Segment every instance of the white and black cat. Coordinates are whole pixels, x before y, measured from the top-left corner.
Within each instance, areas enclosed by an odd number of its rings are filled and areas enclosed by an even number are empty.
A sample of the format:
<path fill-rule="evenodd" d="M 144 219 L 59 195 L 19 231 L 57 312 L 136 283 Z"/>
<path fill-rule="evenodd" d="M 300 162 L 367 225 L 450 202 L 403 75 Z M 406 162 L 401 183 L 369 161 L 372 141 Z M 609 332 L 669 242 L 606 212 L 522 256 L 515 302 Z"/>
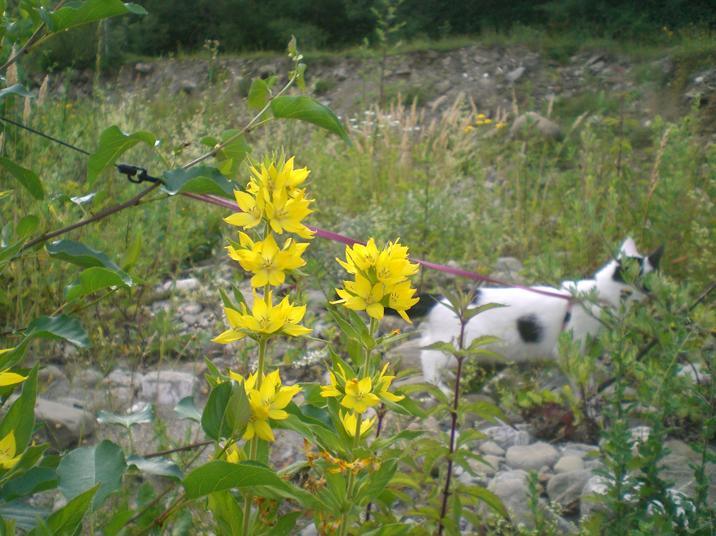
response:
<path fill-rule="evenodd" d="M 558 336 L 564 329 L 572 333 L 575 340 L 584 341 L 586 337 L 596 335 L 601 325 L 599 318 L 602 307 L 618 307 L 621 301 L 642 301 L 646 295 L 645 287 L 626 284 L 623 277 L 625 267 L 628 262 L 639 263 L 639 277 L 656 270 L 663 252 L 662 246 L 649 255 L 643 256 L 639 253 L 633 240 L 629 237 L 622 245 L 617 259 L 611 261 L 596 273 L 593 279 L 562 283 L 560 289 L 539 286 L 533 288 L 550 293 L 559 293 L 567 297 L 592 293 L 597 300 L 589 303 L 545 295 L 518 288 L 482 288 L 478 290 L 473 301 L 475 306 L 490 303 L 497 303 L 505 306 L 485 311 L 472 318 L 466 326 L 466 346 L 477 337 L 490 334 L 501 340 L 490 348 L 510 362 L 524 362 L 556 358 Z M 459 334 L 459 323 L 455 315 L 442 301 L 435 305 L 421 326 L 422 333 L 421 346 L 425 347 L 437 341 L 455 341 Z M 437 350 L 422 350 L 421 362 L 425 380 L 444 387 L 440 379 L 441 370 L 447 366 L 451 357 Z"/>

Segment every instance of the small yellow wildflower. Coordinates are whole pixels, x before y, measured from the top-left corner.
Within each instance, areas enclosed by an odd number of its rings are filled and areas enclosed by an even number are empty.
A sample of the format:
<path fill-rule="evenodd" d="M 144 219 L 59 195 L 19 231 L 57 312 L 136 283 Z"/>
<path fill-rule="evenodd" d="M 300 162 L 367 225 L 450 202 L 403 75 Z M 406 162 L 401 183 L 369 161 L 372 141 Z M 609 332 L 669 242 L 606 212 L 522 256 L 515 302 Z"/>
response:
<path fill-rule="evenodd" d="M 495 129 L 499 130 L 504 128 L 508 125 L 507 124 L 505 121 L 498 121 L 495 125 Z"/>
<path fill-rule="evenodd" d="M 308 246 L 306 243 L 297 243 L 292 238 L 285 241 L 283 246 L 280 250 L 273 234 L 269 233 L 268 237 L 262 241 L 255 242 L 246 234 L 242 232 L 239 236 L 242 248 L 227 247 L 229 257 L 239 262 L 243 269 L 255 274 L 251 280 L 251 286 L 256 287 L 262 287 L 267 285 L 280 286 L 285 280 L 285 271 L 294 270 L 306 264 L 302 256 Z"/>
<path fill-rule="evenodd" d="M 306 312 L 306 306 L 295 306 L 290 303 L 288 297 L 284 297 L 280 303 L 274 306 L 272 302 L 272 293 L 268 292 L 266 298 L 254 292 L 253 308 L 250 315 L 245 304 L 241 304 L 241 312 L 225 306 L 224 310 L 231 327 L 212 340 L 223 345 L 240 340 L 247 336 L 255 338 L 262 337 L 280 332 L 290 336 L 302 336 L 312 332 L 309 328 L 299 325 Z"/>
<path fill-rule="evenodd" d="M 0 440 L 0 468 L 7 469 L 12 469 L 19 461 L 23 453 L 17 454 L 16 449 L 16 442 L 14 432 L 11 430 L 4 438 Z"/>
<path fill-rule="evenodd" d="M 471 133 L 474 129 L 475 128 L 471 125 L 467 125 L 463 128 L 463 132 L 466 134 L 467 134 Z"/>
<path fill-rule="evenodd" d="M 384 401 L 394 402 L 398 402 L 404 399 L 404 395 L 397 395 L 388 391 L 392 382 L 395 378 L 395 376 L 389 376 L 385 374 L 389 365 L 387 362 L 380 373 L 377 383 L 378 391 L 377 396 Z"/>
<path fill-rule="evenodd" d="M 481 113 L 476 116 L 475 124 L 478 126 L 487 125 L 492 123 L 493 121 L 484 114 L 482 113 Z"/>
<path fill-rule="evenodd" d="M 297 385 L 284 387 L 281 382 L 279 371 L 276 370 L 264 376 L 260 388 L 255 389 L 257 374 L 253 374 L 246 379 L 230 370 L 230 377 L 242 383 L 248 397 L 251 413 L 243 438 L 245 440 L 250 440 L 255 436 L 267 441 L 274 441 L 274 436 L 268 420 L 284 420 L 288 418 L 288 414 L 284 409 L 296 394 L 301 391 L 301 387 Z"/>
<path fill-rule="evenodd" d="M 225 222 L 245 229 L 249 229 L 257 226 L 262 220 L 264 215 L 263 210 L 254 197 L 248 193 L 240 191 L 235 191 L 234 193 L 237 204 L 241 211 L 224 218 Z"/>
<path fill-rule="evenodd" d="M 241 449 L 239 449 L 238 445 L 234 442 L 225 450 L 224 454 L 224 458 L 227 462 L 232 463 L 238 463 L 245 460 L 245 456 Z"/>
<path fill-rule="evenodd" d="M 282 234 L 285 231 L 294 233 L 305 239 L 311 239 L 315 233 L 301 222 L 304 218 L 314 211 L 310 208 L 311 200 L 306 199 L 303 191 L 299 191 L 294 196 L 290 197 L 287 192 L 285 190 L 277 192 L 271 201 L 266 204 L 266 212 L 267 218 L 272 230 L 278 234 Z"/>
<path fill-rule="evenodd" d="M 335 289 L 341 299 L 331 303 L 343 303 L 347 308 L 358 311 L 365 310 L 369 316 L 378 320 L 382 319 L 384 315 L 384 307 L 381 302 L 385 294 L 385 285 L 379 282 L 374 285 L 367 279 L 360 275 L 356 275 L 355 281 L 344 281 L 344 289 Z"/>
<path fill-rule="evenodd" d="M 346 433 L 352 437 L 355 437 L 357 425 L 357 418 L 355 413 L 351 412 L 344 413 L 340 411 L 339 415 L 340 419 Z M 367 433 L 375 422 L 376 418 L 372 416 L 372 418 L 361 420 L 359 435 L 362 437 Z"/>
<path fill-rule="evenodd" d="M 390 308 L 394 310 L 407 322 L 412 324 L 412 322 L 405 312 L 419 302 L 419 298 L 414 297 L 416 289 L 411 286 L 410 282 L 406 280 L 392 287 L 389 296 L 388 304 Z"/>
<path fill-rule="evenodd" d="M 321 391 L 321 396 L 325 398 L 330 397 L 335 397 L 342 396 L 343 392 L 338 389 L 339 385 L 336 376 L 333 371 L 329 371 L 329 375 L 330 385 L 320 387 Z"/>
<path fill-rule="evenodd" d="M 363 413 L 370 407 L 377 405 L 381 401 L 376 395 L 372 393 L 372 381 L 370 377 L 365 377 L 359 380 L 355 378 L 347 381 L 345 385 L 345 395 L 341 402 L 342 406 L 357 413 Z"/>

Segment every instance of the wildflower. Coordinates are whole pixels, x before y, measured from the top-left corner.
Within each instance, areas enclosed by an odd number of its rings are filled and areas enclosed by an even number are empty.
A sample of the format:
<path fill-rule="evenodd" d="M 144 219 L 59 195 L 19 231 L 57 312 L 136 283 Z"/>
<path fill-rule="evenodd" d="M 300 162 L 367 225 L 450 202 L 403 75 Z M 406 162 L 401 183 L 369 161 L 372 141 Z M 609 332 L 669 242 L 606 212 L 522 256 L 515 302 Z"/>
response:
<path fill-rule="evenodd" d="M 384 315 L 384 306 L 381 302 L 385 294 L 385 285 L 382 283 L 377 283 L 373 286 L 370 281 L 361 275 L 356 275 L 355 281 L 344 281 L 344 289 L 336 289 L 337 292 L 341 299 L 331 303 L 343 303 L 347 308 L 358 311 L 365 310 L 369 316 L 378 320 L 382 319 Z"/>
<path fill-rule="evenodd" d="M 347 434 L 352 437 L 356 437 L 357 419 L 356 414 L 352 412 L 339 412 L 340 419 Z M 361 437 L 367 433 L 375 422 L 376 418 L 374 417 L 368 419 L 361 420 L 359 435 Z"/>
<path fill-rule="evenodd" d="M 223 345 L 240 340 L 247 336 L 255 338 L 265 337 L 280 332 L 290 336 L 302 336 L 312 332 L 309 328 L 299 325 L 305 314 L 306 306 L 295 306 L 290 303 L 288 297 L 284 297 L 280 303 L 274 306 L 272 302 L 272 293 L 268 292 L 265 298 L 254 292 L 254 297 L 251 315 L 245 304 L 241 304 L 241 312 L 228 307 L 223 308 L 231 327 L 212 340 Z"/>
<path fill-rule="evenodd" d="M 463 128 L 463 132 L 466 134 L 467 134 L 471 133 L 474 129 L 475 128 L 471 125 L 467 125 Z"/>
<path fill-rule="evenodd" d="M 12 469 L 17 464 L 21 457 L 22 453 L 18 455 L 16 451 L 16 443 L 14 431 L 11 430 L 4 438 L 0 440 L 0 468 L 7 469 Z"/>
<path fill-rule="evenodd" d="M 377 383 L 378 392 L 377 396 L 384 401 L 394 402 L 398 402 L 404 399 L 404 395 L 399 395 L 389 392 L 389 389 L 393 380 L 394 380 L 395 376 L 389 376 L 385 374 L 390 363 L 386 363 L 379 375 Z"/>
<path fill-rule="evenodd" d="M 255 197 L 246 192 L 236 191 L 234 193 L 237 204 L 241 211 L 224 218 L 224 221 L 229 224 L 247 229 L 255 227 L 262 221 L 264 213 L 263 208 L 257 202 Z"/>
<path fill-rule="evenodd" d="M 21 383 L 27 379 L 27 377 L 16 373 L 11 372 L 7 369 L 0 372 L 0 387 L 8 386 L 17 384 Z"/>
<path fill-rule="evenodd" d="M 369 408 L 379 403 L 380 399 L 376 395 L 372 393 L 372 382 L 370 377 L 365 377 L 359 380 L 355 378 L 347 381 L 345 385 L 345 395 L 341 402 L 342 406 L 357 413 L 363 413 Z"/>
<path fill-rule="evenodd" d="M 475 124 L 478 126 L 487 125 L 492 123 L 493 121 L 484 114 L 482 113 L 481 113 L 476 116 Z"/>
<path fill-rule="evenodd" d="M 389 296 L 388 304 L 390 308 L 395 310 L 405 321 L 412 324 L 411 321 L 405 312 L 419 302 L 419 298 L 414 297 L 416 289 L 411 286 L 410 282 L 406 280 L 394 286 L 391 290 Z"/>
<path fill-rule="evenodd" d="M 504 128 L 507 126 L 507 122 L 503 121 L 498 121 L 495 125 L 495 129 L 499 130 Z"/>
<path fill-rule="evenodd" d="M 227 462 L 232 463 L 238 463 L 244 460 L 245 456 L 243 452 L 239 449 L 238 445 L 234 441 L 224 452 L 224 458 Z"/>
<path fill-rule="evenodd" d="M 250 283 L 254 287 L 261 287 L 266 285 L 277 286 L 282 284 L 285 280 L 285 271 L 293 270 L 305 265 L 302 255 L 309 245 L 305 243 L 297 243 L 292 239 L 287 239 L 280 250 L 273 234 L 269 233 L 268 237 L 262 241 L 254 242 L 249 236 L 242 232 L 240 238 L 241 248 L 227 247 L 230 257 L 238 262 L 245 270 L 254 273 Z"/>
<path fill-rule="evenodd" d="M 296 394 L 301 391 L 301 387 L 297 385 L 284 387 L 281 382 L 279 371 L 276 370 L 264 376 L 260 388 L 256 388 L 257 374 L 253 374 L 245 380 L 239 375 L 230 370 L 230 376 L 244 385 L 245 391 L 248 397 L 251 413 L 243 438 L 245 440 L 250 440 L 255 437 L 268 441 L 274 441 L 274 436 L 268 420 L 284 420 L 288 418 L 288 414 L 284 409 Z"/>
<path fill-rule="evenodd" d="M 321 391 L 321 396 L 325 398 L 330 397 L 336 397 L 344 395 L 338 388 L 339 386 L 337 381 L 336 376 L 333 371 L 329 371 L 329 375 L 330 385 L 320 387 Z"/>
<path fill-rule="evenodd" d="M 277 192 L 266 206 L 266 215 L 272 230 L 278 234 L 282 234 L 285 231 L 294 233 L 305 239 L 311 239 L 315 233 L 301 222 L 304 218 L 314 211 L 310 209 L 311 200 L 306 199 L 303 191 L 298 192 L 294 197 L 290 197 L 284 189 Z"/>

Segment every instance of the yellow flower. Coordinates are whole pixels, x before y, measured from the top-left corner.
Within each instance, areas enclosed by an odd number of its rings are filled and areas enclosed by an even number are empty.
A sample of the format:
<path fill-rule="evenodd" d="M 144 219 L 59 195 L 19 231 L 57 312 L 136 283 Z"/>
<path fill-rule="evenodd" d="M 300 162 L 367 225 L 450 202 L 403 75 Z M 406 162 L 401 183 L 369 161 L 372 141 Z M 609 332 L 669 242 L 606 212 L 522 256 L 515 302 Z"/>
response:
<path fill-rule="evenodd" d="M 232 443 L 224 452 L 224 458 L 227 462 L 232 463 L 239 463 L 245 459 L 245 455 L 236 443 Z"/>
<path fill-rule="evenodd" d="M 252 177 L 250 183 L 249 190 L 254 193 L 261 191 L 267 202 L 269 198 L 284 190 L 291 194 L 305 181 L 310 172 L 306 167 L 294 170 L 294 157 L 291 157 L 278 169 L 274 163 L 270 163 L 268 167 L 263 163 L 259 167 L 251 166 Z"/>
<path fill-rule="evenodd" d="M 414 297 L 416 289 L 411 286 L 410 282 L 406 280 L 392 287 L 390 291 L 388 302 L 389 307 L 393 309 L 407 322 L 413 324 L 406 312 L 409 309 L 419 301 L 419 298 Z"/>
<path fill-rule="evenodd" d="M 372 393 L 372 382 L 370 377 L 365 377 L 360 380 L 354 379 L 348 380 L 345 385 L 345 396 L 340 403 L 345 408 L 350 409 L 357 413 L 363 413 L 369 408 L 379 403 L 380 399 L 376 395 Z"/>
<path fill-rule="evenodd" d="M 357 243 L 352 246 L 346 246 L 345 251 L 346 261 L 336 258 L 336 260 L 349 274 L 367 273 L 370 269 L 374 267 L 380 254 L 373 238 L 370 238 L 365 246 Z"/>
<path fill-rule="evenodd" d="M 488 118 L 485 114 L 481 113 L 476 116 L 475 125 L 480 126 L 490 124 L 492 123 L 492 119 Z"/>
<path fill-rule="evenodd" d="M 248 193 L 240 191 L 235 191 L 234 193 L 237 204 L 241 211 L 224 218 L 224 221 L 232 225 L 241 227 L 245 229 L 249 229 L 257 226 L 262 220 L 264 214 L 262 208 L 253 196 Z"/>
<path fill-rule="evenodd" d="M 274 441 L 274 436 L 268 421 L 273 420 L 284 420 L 288 418 L 288 414 L 284 409 L 301 389 L 298 385 L 282 387 L 279 371 L 276 370 L 265 376 L 259 389 L 254 388 L 253 384 L 248 388 L 248 381 L 244 382 L 251 410 L 251 415 L 242 439 L 249 440 L 255 436 L 267 441 Z"/>
<path fill-rule="evenodd" d="M 405 398 L 404 395 L 397 395 L 390 392 L 388 390 L 395 376 L 389 376 L 385 374 L 389 365 L 387 362 L 381 371 L 377 382 L 378 390 L 377 396 L 384 401 L 394 402 L 398 402 Z"/>
<path fill-rule="evenodd" d="M 341 396 L 344 394 L 338 389 L 338 385 L 335 374 L 331 371 L 329 372 L 330 385 L 326 386 L 321 386 L 321 396 L 325 398 L 328 397 L 336 397 Z"/>
<path fill-rule="evenodd" d="M 395 243 L 389 242 L 385 249 L 381 251 L 375 263 L 375 271 L 377 279 L 387 285 L 393 285 L 398 283 L 404 279 L 417 273 L 419 266 L 415 263 L 410 263 L 408 259 L 408 248 L 401 245 L 396 241 Z"/>
<path fill-rule="evenodd" d="M 14 432 L 11 430 L 4 438 L 0 440 L 0 467 L 4 469 L 11 469 L 17 464 L 23 453 L 17 454 L 16 449 L 16 442 Z"/>
<path fill-rule="evenodd" d="M 345 413 L 340 411 L 339 415 L 340 419 L 347 434 L 354 438 L 356 434 L 357 420 L 355 413 L 351 412 Z M 361 420 L 361 422 L 359 434 L 361 437 L 367 433 L 375 422 L 376 418 L 372 417 L 373 418 Z"/>
<path fill-rule="evenodd" d="M 299 190 L 294 197 L 289 196 L 287 191 L 282 190 L 275 193 L 271 201 L 266 204 L 266 213 L 268 221 L 272 230 L 278 234 L 281 234 L 285 231 L 294 233 L 305 239 L 309 239 L 313 238 L 314 232 L 300 222 L 314 211 L 310 209 L 311 200 L 306 199 L 303 191 Z"/>
<path fill-rule="evenodd" d="M 506 127 L 507 125 L 508 124 L 504 121 L 498 121 L 495 125 L 495 129 L 502 129 Z"/>
<path fill-rule="evenodd" d="M 290 336 L 302 336 L 312 332 L 309 328 L 299 325 L 305 314 L 306 306 L 295 306 L 290 303 L 288 297 L 284 297 L 278 305 L 274 306 L 272 302 L 272 293 L 268 292 L 265 298 L 254 292 L 253 308 L 250 315 L 245 304 L 241 304 L 242 312 L 225 306 L 224 310 L 231 327 L 212 340 L 223 345 L 240 340 L 247 336 L 256 338 L 280 332 Z"/>
<path fill-rule="evenodd" d="M 302 255 L 309 245 L 305 243 L 297 243 L 291 239 L 287 239 L 280 250 L 271 232 L 263 241 L 253 242 L 249 236 L 244 233 L 240 233 L 240 240 L 241 248 L 227 247 L 230 257 L 238 262 L 246 270 L 255 274 L 250 281 L 253 287 L 262 287 L 266 285 L 277 286 L 282 284 L 285 280 L 285 271 L 293 270 L 305 265 Z"/>
<path fill-rule="evenodd" d="M 381 302 L 385 294 L 385 285 L 382 283 L 371 284 L 369 280 L 360 275 L 356 275 L 355 281 L 344 281 L 344 289 L 335 289 L 341 299 L 331 302 L 335 304 L 342 303 L 348 308 L 356 311 L 365 310 L 369 316 L 378 320 L 382 319 L 384 315 L 384 306 Z"/>
<path fill-rule="evenodd" d="M 474 129 L 475 128 L 471 125 L 467 125 L 463 128 L 463 132 L 466 134 L 467 134 L 471 133 Z"/>
<path fill-rule="evenodd" d="M 26 380 L 28 376 L 24 376 L 16 373 L 11 372 L 7 369 L 0 372 L 0 387 L 8 386 L 18 384 Z"/>

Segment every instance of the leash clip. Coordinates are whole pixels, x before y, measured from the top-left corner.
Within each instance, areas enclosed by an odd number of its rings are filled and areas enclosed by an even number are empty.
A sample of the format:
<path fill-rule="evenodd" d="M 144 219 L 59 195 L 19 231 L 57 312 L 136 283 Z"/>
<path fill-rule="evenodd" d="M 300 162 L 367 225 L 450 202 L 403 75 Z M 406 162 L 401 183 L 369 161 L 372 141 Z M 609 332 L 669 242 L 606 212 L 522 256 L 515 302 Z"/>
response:
<path fill-rule="evenodd" d="M 130 182 L 137 184 L 144 182 L 150 182 L 154 183 L 161 182 L 161 180 L 155 177 L 150 176 L 145 168 L 133 165 L 125 164 L 117 164 L 116 166 L 119 172 L 120 173 L 125 175 Z"/>

